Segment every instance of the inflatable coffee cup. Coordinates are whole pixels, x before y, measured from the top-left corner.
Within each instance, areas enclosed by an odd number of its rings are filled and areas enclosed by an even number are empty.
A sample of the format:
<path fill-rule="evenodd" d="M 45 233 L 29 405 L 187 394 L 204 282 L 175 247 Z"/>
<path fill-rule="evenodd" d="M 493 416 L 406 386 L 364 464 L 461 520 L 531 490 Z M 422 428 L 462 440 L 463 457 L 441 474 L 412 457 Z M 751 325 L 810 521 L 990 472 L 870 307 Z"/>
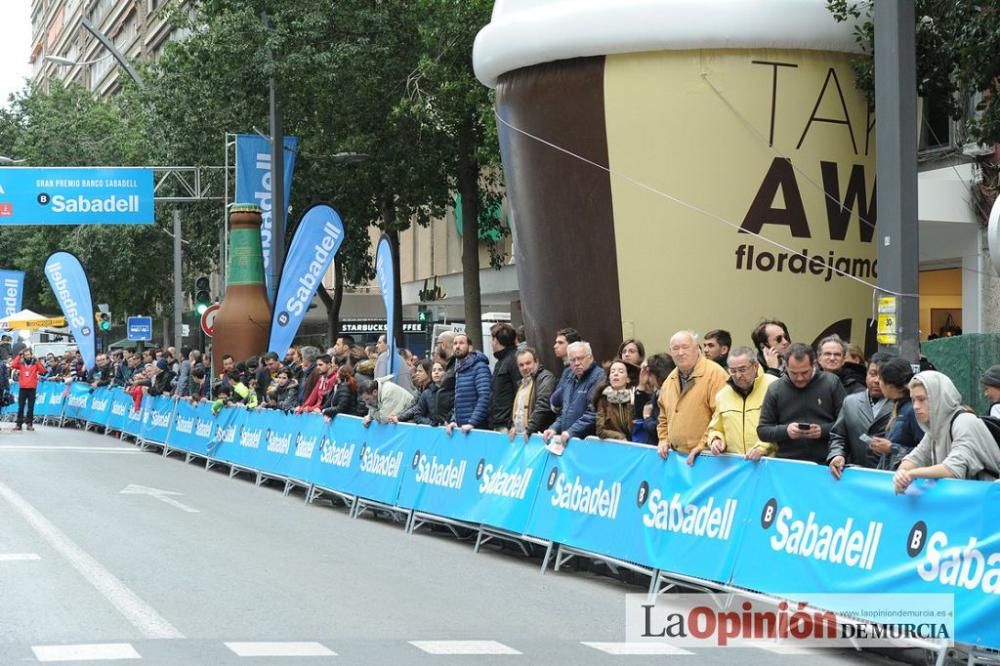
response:
<path fill-rule="evenodd" d="M 473 65 L 480 81 L 496 88 L 496 111 L 507 194 L 514 224 L 520 296 L 528 338 L 545 349 L 559 327 L 574 326 L 593 344 L 596 358 L 611 358 L 622 338 L 639 337 L 652 349 L 663 349 L 675 330 L 729 329 L 736 344 L 750 344 L 750 331 L 761 318 L 785 320 L 795 341 L 810 342 L 831 331 L 864 346 L 876 277 L 874 116 L 856 85 L 851 62 L 860 55 L 849 24 L 835 22 L 824 0 L 497 0 L 491 21 L 476 37 Z"/>

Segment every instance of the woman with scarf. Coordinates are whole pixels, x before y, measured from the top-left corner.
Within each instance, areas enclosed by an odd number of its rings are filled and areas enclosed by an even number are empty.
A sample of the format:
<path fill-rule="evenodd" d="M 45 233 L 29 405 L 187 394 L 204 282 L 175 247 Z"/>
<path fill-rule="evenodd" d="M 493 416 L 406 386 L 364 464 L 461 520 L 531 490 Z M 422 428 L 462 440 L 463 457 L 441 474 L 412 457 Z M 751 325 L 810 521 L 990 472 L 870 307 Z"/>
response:
<path fill-rule="evenodd" d="M 603 387 L 599 386 L 595 392 L 593 402 L 596 418 L 596 436 L 601 439 L 621 440 L 630 441 L 635 416 L 634 403 L 634 389 L 629 380 L 628 364 L 620 358 L 616 358 L 611 363 L 608 370 L 608 380 Z"/>

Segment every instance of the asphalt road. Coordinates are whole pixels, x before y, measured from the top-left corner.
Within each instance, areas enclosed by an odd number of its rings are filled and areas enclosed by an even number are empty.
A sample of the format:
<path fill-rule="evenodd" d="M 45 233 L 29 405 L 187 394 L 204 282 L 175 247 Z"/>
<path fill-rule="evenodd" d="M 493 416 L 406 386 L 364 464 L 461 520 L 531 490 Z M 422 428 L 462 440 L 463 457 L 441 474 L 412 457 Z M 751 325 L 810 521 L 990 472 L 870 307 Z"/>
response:
<path fill-rule="evenodd" d="M 662 663 L 664 659 L 693 664 L 894 663 L 880 655 L 828 649 L 788 654 L 762 649 L 662 649 L 672 654 L 614 656 L 606 651 L 623 650 L 625 593 L 643 591 L 595 573 L 539 572 L 539 561 L 489 547 L 474 555 L 471 543 L 426 530 L 407 536 L 401 525 L 381 516 L 355 519 L 326 502 L 305 504 L 301 493 L 285 497 L 276 487 L 257 487 L 245 477 L 229 479 L 226 471 L 142 451 L 109 436 L 39 426 L 35 433 L 0 431 L 0 665 L 55 661 L 63 663 L 110 663 L 127 659 L 152 664 L 440 663 Z M 176 493 L 160 496 L 148 488 Z"/>

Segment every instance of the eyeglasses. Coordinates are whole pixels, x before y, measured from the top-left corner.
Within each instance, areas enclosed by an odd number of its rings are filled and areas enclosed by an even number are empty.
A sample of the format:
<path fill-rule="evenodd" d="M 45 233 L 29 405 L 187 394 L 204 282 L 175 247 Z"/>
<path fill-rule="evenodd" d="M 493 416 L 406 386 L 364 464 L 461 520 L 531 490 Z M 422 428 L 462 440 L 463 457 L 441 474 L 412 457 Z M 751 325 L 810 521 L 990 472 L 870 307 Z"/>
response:
<path fill-rule="evenodd" d="M 784 342 L 790 342 L 790 341 L 789 337 L 783 334 L 778 334 L 780 335 L 775 336 L 775 342 L 779 343 Z"/>

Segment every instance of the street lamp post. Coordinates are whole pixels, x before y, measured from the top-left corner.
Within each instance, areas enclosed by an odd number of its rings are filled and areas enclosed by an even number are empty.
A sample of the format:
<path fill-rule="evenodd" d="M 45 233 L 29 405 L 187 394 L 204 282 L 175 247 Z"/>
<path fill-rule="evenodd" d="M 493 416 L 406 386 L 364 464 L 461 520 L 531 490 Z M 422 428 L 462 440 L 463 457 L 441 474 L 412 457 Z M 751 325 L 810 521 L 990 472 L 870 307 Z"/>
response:
<path fill-rule="evenodd" d="M 173 314 L 174 324 L 173 339 L 175 347 L 179 350 L 183 345 L 183 324 L 182 317 L 183 309 L 182 276 L 182 244 L 180 211 L 176 208 L 173 213 L 173 286 L 174 310 Z M 90 33 L 106 48 L 141 91 L 145 89 L 144 81 L 125 56 L 119 51 L 111 40 L 87 19 L 83 18 L 80 24 Z M 82 63 L 65 57 L 50 55 L 45 55 L 44 59 L 65 66 L 73 66 L 87 63 Z"/>

